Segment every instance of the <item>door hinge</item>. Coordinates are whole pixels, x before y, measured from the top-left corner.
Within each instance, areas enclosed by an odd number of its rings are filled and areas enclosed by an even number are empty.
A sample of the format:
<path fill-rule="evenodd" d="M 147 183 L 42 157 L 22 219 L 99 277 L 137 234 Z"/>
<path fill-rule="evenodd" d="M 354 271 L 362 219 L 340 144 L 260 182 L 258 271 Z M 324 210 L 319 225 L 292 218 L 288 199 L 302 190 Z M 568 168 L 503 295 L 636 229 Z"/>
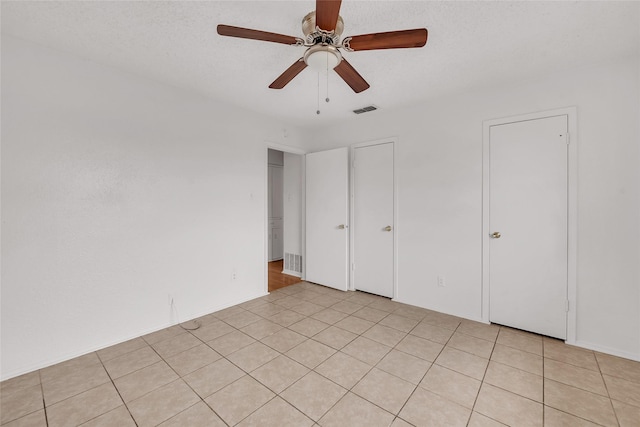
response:
<path fill-rule="evenodd" d="M 568 312 L 569 312 L 570 307 L 569 300 L 566 300 L 565 303 L 565 311 Z"/>
<path fill-rule="evenodd" d="M 569 145 L 570 143 L 570 133 L 568 132 L 566 132 L 566 144 Z"/>
<path fill-rule="evenodd" d="M 351 265 L 351 269 L 354 270 L 355 270 L 355 263 L 352 263 Z"/>

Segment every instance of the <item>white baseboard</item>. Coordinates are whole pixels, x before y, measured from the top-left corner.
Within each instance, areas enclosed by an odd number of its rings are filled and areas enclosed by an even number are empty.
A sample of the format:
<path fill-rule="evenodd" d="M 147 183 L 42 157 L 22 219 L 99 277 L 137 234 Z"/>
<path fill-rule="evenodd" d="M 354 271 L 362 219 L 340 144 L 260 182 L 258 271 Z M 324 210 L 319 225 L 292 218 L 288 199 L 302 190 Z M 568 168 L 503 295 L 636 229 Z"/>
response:
<path fill-rule="evenodd" d="M 586 349 L 591 350 L 610 355 L 624 358 L 636 361 L 640 361 L 640 354 L 636 354 L 629 352 L 604 346 L 583 341 L 578 340 L 575 342 L 571 342 L 567 341 L 567 344 Z M 466 316 L 447 312 L 434 307 L 420 307 L 430 310 L 445 314 L 451 315 L 465 319 L 487 324 L 491 324 L 481 318 L 477 318 L 473 316 Z M 415 305 L 398 299 L 392 299 L 394 301 L 409 305 Z"/>
<path fill-rule="evenodd" d="M 392 301 L 421 308 L 452 316 L 458 317 L 463 319 L 477 322 L 487 324 L 491 323 L 488 322 L 479 317 L 464 315 L 443 310 L 437 307 L 428 307 L 416 305 L 411 302 L 404 301 L 396 298 L 392 298 Z"/>
<path fill-rule="evenodd" d="M 602 353 L 624 358 L 636 361 L 640 361 L 640 354 L 635 354 L 631 352 L 623 351 L 583 341 L 578 340 L 571 345 L 595 351 Z"/>

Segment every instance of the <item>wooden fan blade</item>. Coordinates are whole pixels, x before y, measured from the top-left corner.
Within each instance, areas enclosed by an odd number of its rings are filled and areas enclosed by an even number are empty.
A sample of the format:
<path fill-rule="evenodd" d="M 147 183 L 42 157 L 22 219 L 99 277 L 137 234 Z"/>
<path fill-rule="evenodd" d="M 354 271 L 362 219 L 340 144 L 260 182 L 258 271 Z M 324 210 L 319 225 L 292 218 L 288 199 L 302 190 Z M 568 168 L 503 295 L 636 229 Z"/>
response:
<path fill-rule="evenodd" d="M 316 26 L 325 31 L 331 31 L 335 30 L 339 15 L 341 0 L 316 0 Z"/>
<path fill-rule="evenodd" d="M 285 86 L 296 76 L 303 70 L 307 67 L 307 64 L 305 63 L 303 58 L 301 58 L 293 64 L 278 77 L 268 88 L 275 89 L 281 89 Z"/>
<path fill-rule="evenodd" d="M 343 58 L 339 64 L 334 69 L 339 76 L 355 91 L 353 92 L 359 93 L 369 88 L 370 86 L 356 70 Z"/>
<path fill-rule="evenodd" d="M 407 30 L 352 36 L 349 42 L 349 47 L 354 51 L 381 49 L 408 48 L 422 47 L 426 44 L 428 33 L 426 28 Z"/>
<path fill-rule="evenodd" d="M 296 37 L 279 34 L 256 30 L 220 24 L 217 27 L 217 31 L 219 35 L 241 38 L 265 41 L 293 45 L 297 44 L 297 39 Z"/>

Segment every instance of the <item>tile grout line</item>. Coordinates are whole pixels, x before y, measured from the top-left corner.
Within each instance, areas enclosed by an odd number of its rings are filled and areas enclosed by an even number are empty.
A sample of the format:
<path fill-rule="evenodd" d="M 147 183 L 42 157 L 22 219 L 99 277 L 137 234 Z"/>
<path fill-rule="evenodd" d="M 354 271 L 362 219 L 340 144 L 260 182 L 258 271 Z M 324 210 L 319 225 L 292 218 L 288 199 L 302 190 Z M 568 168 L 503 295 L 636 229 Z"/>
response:
<path fill-rule="evenodd" d="M 170 420 L 180 414 L 186 411 L 201 402 L 205 404 L 209 408 L 210 408 L 213 413 L 228 426 L 230 425 L 207 403 L 203 397 L 198 394 L 188 382 L 184 380 L 182 376 L 169 364 L 167 360 L 166 360 L 152 347 L 155 352 L 161 359 L 178 377 L 178 379 L 182 381 L 200 400 L 192 405 L 173 415 L 166 420 L 162 421 L 163 422 Z M 188 334 L 189 333 L 197 339 L 203 344 L 210 348 L 217 354 L 222 358 L 226 359 L 226 357 L 222 355 L 212 348 L 205 342 L 197 336 L 192 333 L 192 331 L 187 330 Z M 188 375 L 192 373 L 198 371 L 196 370 L 201 369 L 204 367 L 201 367 L 185 375 Z M 187 349 L 182 352 L 175 354 L 181 354 L 195 347 L 190 347 L 192 348 Z M 145 396 L 156 390 L 160 388 L 160 386 L 150 392 L 145 394 Z M 237 331 L 240 330 L 230 325 L 229 325 Z M 211 362 L 213 363 L 218 362 L 217 361 Z M 211 365 L 205 365 L 205 367 Z M 141 395 L 138 399 L 142 397 Z M 176 355 L 172 355 L 171 357 Z M 170 339 L 172 338 L 167 338 Z M 212 393 L 213 394 L 216 392 Z M 132 417 L 133 419 L 133 414 Z"/>
<path fill-rule="evenodd" d="M 592 372 L 598 372 L 601 378 L 607 392 L 607 397 L 599 393 L 576 386 L 578 385 L 564 383 L 550 378 L 549 379 L 565 386 L 584 392 L 591 394 L 597 397 L 603 397 L 608 399 L 613 413 L 616 418 L 616 422 L 620 425 L 617 412 L 613 406 L 613 399 L 610 395 L 607 384 L 604 378 L 604 374 L 602 371 L 595 351 L 591 350 L 584 350 L 593 355 L 599 371 L 595 371 L 569 362 L 556 360 L 557 359 L 548 358 L 554 362 L 567 364 L 577 368 L 586 370 Z M 596 422 L 575 414 L 556 408 L 552 408 L 564 413 L 587 421 L 595 424 Z"/>
<path fill-rule="evenodd" d="M 79 357 L 81 357 L 95 353 L 99 363 L 96 363 L 96 365 L 101 365 L 106 374 L 109 379 L 110 380 L 68 396 L 61 400 L 56 402 L 48 406 L 52 407 L 58 405 L 66 401 L 79 396 L 85 393 L 95 389 L 101 387 L 110 382 L 112 383 L 118 392 L 119 396 L 119 392 L 113 383 L 110 375 L 104 366 L 103 362 L 98 355 L 96 351 L 85 354 L 85 355 Z M 40 378 L 40 383 L 43 399 L 43 408 L 45 412 L 46 421 L 48 426 L 49 422 L 49 418 L 47 409 L 47 405 L 44 396 L 44 387 L 41 374 L 42 369 L 38 370 Z M 85 421 L 85 423 L 90 421 L 104 414 L 104 413 Z M 11 421 L 15 421 L 26 416 L 32 414 L 32 413 L 23 415 L 23 416 L 17 419 Z M 105 413 L 111 412 L 110 410 Z"/>
<path fill-rule="evenodd" d="M 542 342 L 542 411 L 543 409 L 542 416 L 542 424 L 544 427 L 545 421 L 545 417 L 547 409 L 545 387 L 546 383 L 545 372 L 545 341 L 543 337 Z"/>
<path fill-rule="evenodd" d="M 605 387 L 606 393 L 607 391 L 607 396 L 609 399 L 609 403 L 613 412 L 615 418 L 618 425 L 619 426 L 621 425 L 617 412 L 613 404 L 613 400 L 610 394 L 608 385 L 604 377 L 604 375 L 600 366 L 600 363 L 594 351 L 593 354 L 600 376 Z"/>
<path fill-rule="evenodd" d="M 148 344 L 151 349 L 160 357 L 160 361 L 164 363 L 177 375 L 178 379 L 171 381 L 152 390 L 132 400 L 131 402 L 138 400 L 158 390 L 159 389 L 177 381 L 180 380 L 190 388 L 201 401 L 204 401 L 199 394 L 195 392 L 187 382 L 183 379 L 181 375 L 177 373 L 173 367 L 163 358 L 151 344 Z M 129 407 L 122 397 L 120 396 L 128 411 L 136 426 L 139 426 L 137 421 L 129 409 Z M 193 405 L 192 405 L 173 415 L 167 419 L 162 421 L 163 422 L 167 421 L 179 414 L 194 406 L 200 402 L 197 402 Z M 132 372 L 137 372 L 150 366 L 152 366 L 160 362 L 156 362 L 142 368 Z M 175 336 L 168 338 L 164 340 L 158 341 L 157 343 L 161 342 L 166 341 L 175 337 Z M 114 382 L 114 386 L 120 395 L 120 392 L 117 388 Z M 188 351 L 188 349 L 183 351 Z M 181 354 L 181 352 L 176 354 Z M 198 339 L 198 337 L 194 337 Z"/>
<path fill-rule="evenodd" d="M 104 363 L 96 351 L 96 356 L 97 356 L 101 363 L 103 368 L 107 374 L 111 383 L 116 391 L 128 413 L 131 418 L 136 426 L 137 427 L 138 423 L 131 412 L 128 405 L 127 404 L 121 394 L 120 391 L 115 384 L 115 382 L 111 375 L 104 365 Z M 100 416 L 103 415 L 102 413 Z M 97 418 L 96 416 L 94 419 Z"/>
<path fill-rule="evenodd" d="M 211 409 L 211 410 L 226 426 L 230 426 L 230 425 L 221 415 L 217 413 L 213 407 L 206 402 L 206 400 L 196 393 L 201 400 L 207 407 Z M 235 380 L 226 386 L 233 384 L 243 378 L 244 377 L 242 377 Z M 211 396 L 216 393 L 215 391 Z M 186 385 L 190 386 L 188 383 Z"/>
<path fill-rule="evenodd" d="M 155 348 L 152 348 L 160 358 L 178 377 L 182 382 L 201 400 L 173 415 L 167 419 L 160 422 L 163 423 L 173 418 L 182 413 L 201 402 L 202 402 L 206 405 L 203 398 L 194 390 L 188 382 L 184 380 L 182 376 L 157 352 Z M 163 387 L 176 381 L 178 381 L 174 380 L 155 389 L 133 400 L 136 400 L 148 395 L 153 392 Z M 206 345 L 200 338 L 192 334 L 188 329 L 187 332 L 193 336 L 201 342 Z M 136 424 L 137 426 L 137 422 L 133 416 L 133 414 L 130 414 Z M 191 349 L 191 348 L 176 354 L 180 354 Z M 214 413 L 221 419 L 215 411 L 211 408 Z M 172 337 L 167 339 L 174 338 Z M 176 355 L 172 355 L 171 357 Z"/>
<path fill-rule="evenodd" d="M 545 337 L 542 335 L 543 357 L 542 375 L 543 381 L 543 426 L 544 424 L 544 416 L 546 413 L 548 407 L 562 413 L 594 424 L 602 425 L 594 421 L 587 419 L 579 415 L 568 412 L 562 409 L 559 409 L 549 405 L 547 405 L 546 400 L 545 386 L 548 378 L 545 375 L 545 362 L 547 358 L 545 355 Z M 550 381 L 554 381 L 560 384 L 585 392 L 592 394 L 596 396 L 605 397 L 599 394 L 570 384 L 566 384 L 562 382 L 549 378 Z M 550 357 L 548 359 L 559 363 L 563 363 L 582 369 L 584 369 L 595 372 L 586 368 L 566 362 L 557 360 Z M 598 367 L 598 372 L 602 376 L 597 359 L 594 353 L 594 358 Z M 614 408 L 611 408 L 616 418 L 616 422 L 619 426 L 620 424 L 617 418 Z M 610 397 L 608 402 L 612 405 Z M 606 389 L 606 383 L 602 377 L 604 383 Z"/>
<path fill-rule="evenodd" d="M 293 407 L 300 412 L 305 416 L 315 423 L 309 416 L 297 408 L 285 399 L 278 393 L 270 388 L 267 384 L 262 383 L 259 379 L 254 377 L 251 373 L 259 369 L 274 360 L 279 356 L 283 356 L 292 361 L 301 365 L 308 369 L 306 366 L 301 364 L 297 361 L 276 349 L 264 343 L 260 340 L 256 339 L 255 343 L 256 342 L 266 346 L 272 350 L 277 352 L 280 355 L 260 365 L 254 369 L 250 372 L 247 371 L 233 362 L 227 358 L 228 355 L 223 357 L 228 361 L 241 370 L 246 374 L 242 377 L 236 380 L 231 383 L 224 386 L 219 391 L 238 381 L 245 376 L 248 376 L 257 382 L 270 391 L 275 395 L 262 405 L 258 407 L 236 423 L 238 424 L 266 405 L 277 397 L 278 397 Z M 287 326 L 278 325 L 282 327 L 282 328 L 276 332 L 268 335 L 261 339 L 264 339 L 273 335 L 285 329 L 289 330 L 296 333 L 298 332 L 293 331 Z M 284 389 L 283 392 L 302 378 L 308 374 L 308 372 L 302 377 L 295 381 Z M 307 338 L 303 341 L 292 348 L 294 348 L 299 345 L 311 339 L 311 338 L 305 336 L 305 335 L 299 334 Z M 229 354 L 230 355 L 249 346 L 245 346 Z M 241 330 L 236 328 L 236 330 L 242 332 Z M 314 371 L 311 368 L 309 371 L 310 372 Z M 268 320 L 264 316 L 263 319 Z M 310 316 L 305 316 L 306 319 Z M 285 307 L 288 310 L 292 310 Z M 259 315 L 259 313 L 258 316 L 263 317 Z M 305 319 L 301 319 L 301 321 Z M 298 322 L 294 322 L 294 324 Z"/>
<path fill-rule="evenodd" d="M 342 350 L 344 348 L 359 337 L 362 337 L 364 333 L 370 329 L 374 326 L 380 322 L 373 322 L 374 324 L 360 334 L 354 334 L 357 336 L 352 340 L 348 342 L 350 343 L 345 344 L 342 348 L 337 350 L 334 354 L 319 364 L 314 368 L 309 371 L 315 373 L 335 384 L 341 388 L 346 390 L 346 393 L 325 411 L 319 419 L 321 419 L 328 413 L 343 399 L 350 393 L 352 393 L 356 396 L 379 408 L 384 411 L 394 416 L 394 421 L 396 417 L 397 419 L 397 415 L 395 415 L 385 409 L 352 391 L 352 389 L 358 385 L 362 380 L 365 377 L 374 369 L 376 365 L 371 365 L 369 369 L 358 381 L 348 389 L 337 383 L 331 379 L 326 377 L 320 373 L 315 370 L 315 369 L 327 360 L 335 355 L 335 354 L 340 353 L 353 358 L 358 361 L 369 365 L 368 363 L 360 360 L 346 353 L 343 353 Z M 296 383 L 302 379 L 300 379 L 289 386 L 282 391 L 284 392 Z M 347 313 L 343 313 L 348 315 L 344 318 L 342 320 L 349 317 L 349 316 L 353 316 L 353 313 L 349 314 Z M 353 332 L 336 326 L 338 328 L 348 332 L 354 333 Z M 382 357 L 384 358 L 394 347 L 393 347 Z M 362 307 L 366 307 L 373 302 L 373 301 Z M 312 340 L 314 337 L 310 337 L 307 339 Z M 289 403 L 287 400 L 282 397 L 281 398 Z M 361 309 L 354 311 L 354 313 L 361 310 Z M 386 317 L 393 313 L 388 313 Z M 319 331 L 317 335 L 323 331 Z M 312 420 L 316 425 L 316 421 Z M 311 316 L 307 316 L 308 319 Z M 367 320 L 366 318 L 362 320 Z M 335 322 L 337 323 L 341 321 Z M 305 376 L 309 374 L 307 373 Z M 335 325 L 330 326 L 335 326 Z"/>
<path fill-rule="evenodd" d="M 406 405 L 413 396 L 420 386 L 420 382 L 421 383 L 432 368 L 438 358 L 444 350 L 456 331 L 460 327 L 461 321 L 456 328 L 447 340 L 447 341 L 440 350 L 429 367 L 416 386 L 412 392 L 402 406 L 398 413 L 398 416 L 402 411 Z M 418 324 L 413 327 L 407 334 L 408 336 L 424 319 L 424 318 L 418 322 Z M 441 397 L 438 393 L 433 393 Z M 445 398 L 448 402 L 450 400 Z M 469 416 L 470 419 L 472 411 Z M 469 420 L 467 420 L 468 425 Z"/>
<path fill-rule="evenodd" d="M 49 426 L 49 422 L 47 410 L 47 406 L 45 401 L 44 392 L 44 388 L 42 378 L 41 370 L 38 370 L 38 376 L 40 384 L 42 395 L 43 408 L 45 419 L 45 423 L 47 427 Z"/>
<path fill-rule="evenodd" d="M 274 349 L 263 343 L 259 340 L 256 341 L 266 346 L 279 353 L 279 355 L 283 356 L 290 360 L 310 370 L 300 378 L 288 386 L 280 393 L 278 393 L 252 375 L 250 374 L 263 366 L 264 366 L 277 358 L 278 356 L 257 367 L 250 372 L 248 372 L 239 366 L 235 364 L 230 360 L 223 356 L 227 361 L 237 367 L 244 372 L 243 376 L 226 385 L 219 390 L 213 393 L 212 395 L 237 382 L 246 376 L 248 376 L 273 393 L 275 395 L 272 397 L 263 404 L 255 409 L 237 422 L 236 425 L 240 423 L 251 415 L 259 410 L 278 397 L 308 418 L 315 424 L 315 421 L 308 416 L 308 415 L 281 396 L 281 393 L 283 392 L 306 376 L 310 372 L 316 372 L 312 369 L 310 369 L 276 349 Z M 219 417 L 228 425 L 229 425 L 220 415 Z M 312 338 L 306 337 L 307 338 L 304 343 Z M 215 412 L 215 410 L 208 405 L 205 400 L 205 403 Z M 235 351 L 239 351 L 246 346 Z M 288 327 L 283 327 L 283 329 L 287 328 Z M 266 337 L 273 335 L 272 334 Z M 303 344 L 301 343 L 297 345 Z M 236 353 L 234 352 L 230 354 Z"/>
<path fill-rule="evenodd" d="M 542 375 L 534 374 L 516 367 L 511 366 L 503 363 L 491 360 L 489 361 L 495 363 L 515 369 L 529 374 L 538 376 L 542 378 L 542 402 L 539 402 L 526 396 L 520 394 L 503 388 L 492 384 L 486 383 L 488 384 L 505 391 L 514 394 L 518 396 L 532 401 L 537 403 L 541 403 L 543 407 L 543 424 L 544 422 L 544 417 L 545 409 L 547 406 L 544 402 L 544 383 L 545 379 L 544 374 L 544 357 L 542 357 Z M 533 352 L 528 354 L 534 354 Z M 577 415 L 569 414 L 575 416 Z M 543 349 L 544 352 L 544 346 Z"/>
<path fill-rule="evenodd" d="M 397 314 L 396 313 L 400 307 L 397 307 L 391 311 L 382 310 L 374 308 L 369 306 L 377 302 L 374 298 L 366 304 L 364 304 L 364 307 L 358 310 L 353 313 L 346 315 L 349 316 L 354 316 L 361 319 L 374 322 L 374 324 L 366 330 L 357 336 L 359 337 L 368 338 L 363 336 L 365 333 L 376 325 L 383 326 L 394 330 L 399 331 L 405 334 L 401 340 L 393 346 L 390 346 L 390 351 L 386 352 L 384 356 L 363 375 L 361 379 L 356 382 L 348 391 L 353 393 L 367 401 L 372 404 L 387 412 L 390 412 L 385 409 L 363 397 L 351 391 L 375 368 L 380 369 L 376 367 L 390 352 L 394 350 L 397 346 L 409 333 L 415 326 L 410 329 L 410 330 L 406 332 L 390 326 L 385 325 L 381 325 L 381 322 L 386 319 L 390 316 L 395 314 L 397 316 L 409 319 L 408 317 Z M 381 311 L 387 313 L 377 321 L 373 321 L 368 319 L 365 319 L 359 316 L 356 316 L 355 313 L 367 307 L 376 310 Z M 388 374 L 405 381 L 404 379 L 396 376 L 383 370 L 382 371 Z M 408 400 L 418 386 L 417 384 L 414 389 L 410 395 L 407 399 Z M 396 414 L 391 414 L 394 415 L 394 420 L 400 417 Z M 398 412 L 398 415 L 404 406 L 404 403 Z M 379 343 L 378 341 L 372 340 L 373 341 L 380 344 L 387 345 L 383 343 Z M 351 342 L 355 341 L 356 337 Z M 419 324 L 421 320 L 417 322 Z M 415 318 L 411 320 L 416 320 Z M 347 344 L 346 343 L 345 348 Z M 396 350 L 399 351 L 401 350 Z"/>
<path fill-rule="evenodd" d="M 471 408 L 468 420 L 466 425 L 468 426 L 471 420 L 471 418 L 474 412 L 475 406 L 484 382 L 489 365 L 491 361 L 491 356 L 495 348 L 495 346 L 501 326 L 496 337 L 496 341 L 493 342 L 492 348 L 488 358 L 487 365 L 484 370 L 482 380 L 480 380 L 480 385 L 477 393 L 475 397 L 474 402 Z M 459 327 L 458 326 L 447 342 L 448 344 Z M 445 346 L 446 348 L 446 343 Z M 462 351 L 464 350 L 459 350 Z"/>

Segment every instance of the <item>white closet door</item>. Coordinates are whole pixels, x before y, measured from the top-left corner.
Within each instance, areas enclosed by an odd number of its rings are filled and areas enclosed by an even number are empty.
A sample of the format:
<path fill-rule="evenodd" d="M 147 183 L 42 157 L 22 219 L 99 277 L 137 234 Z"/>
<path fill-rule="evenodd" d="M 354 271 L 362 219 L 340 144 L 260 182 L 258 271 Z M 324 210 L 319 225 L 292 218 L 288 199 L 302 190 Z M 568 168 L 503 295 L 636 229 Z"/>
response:
<path fill-rule="evenodd" d="M 354 166 L 353 170 L 354 186 L 354 221 L 353 225 L 354 283 L 356 289 L 387 297 L 394 297 L 394 196 L 393 142 L 354 148 Z"/>
<path fill-rule="evenodd" d="M 490 321 L 497 323 L 562 339 L 566 338 L 567 315 L 566 311 L 568 266 L 567 259 L 568 237 L 567 219 L 568 172 L 567 115 L 558 116 L 494 126 L 490 127 L 490 172 L 489 219 L 491 240 L 489 245 L 490 309 Z"/>
<path fill-rule="evenodd" d="M 306 154 L 306 280 L 315 283 L 346 291 L 348 286 L 348 152 L 346 148 Z"/>

